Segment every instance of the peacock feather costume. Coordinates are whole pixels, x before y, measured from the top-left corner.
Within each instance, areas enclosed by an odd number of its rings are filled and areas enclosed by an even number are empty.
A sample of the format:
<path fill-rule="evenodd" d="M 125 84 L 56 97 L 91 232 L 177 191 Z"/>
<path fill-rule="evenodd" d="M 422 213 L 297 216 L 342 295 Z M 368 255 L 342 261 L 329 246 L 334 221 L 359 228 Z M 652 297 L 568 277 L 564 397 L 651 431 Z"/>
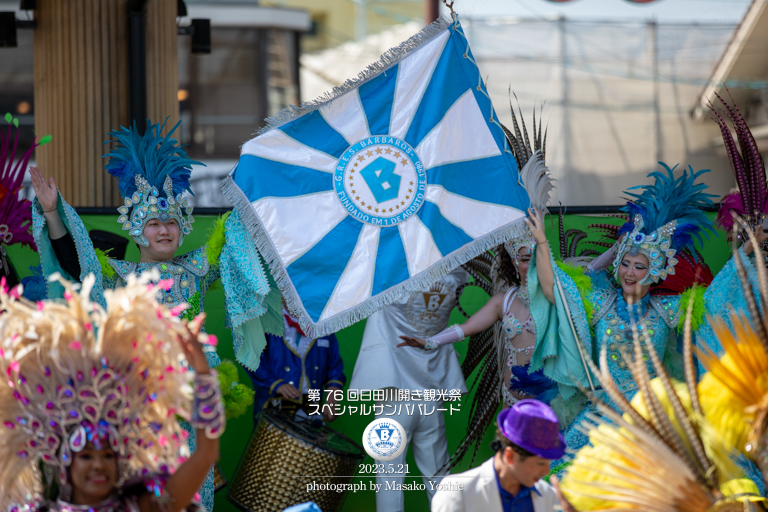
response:
<path fill-rule="evenodd" d="M 704 346 L 698 350 L 699 358 L 707 371 L 698 386 L 703 414 L 724 439 L 755 462 L 760 469 L 764 479 L 768 480 L 768 272 L 763 265 L 755 265 L 757 278 L 747 273 L 751 263 L 738 251 L 735 255 L 740 278 L 741 292 L 746 308 L 732 307 L 729 315 L 723 315 L 713 323 L 713 328 L 720 350 L 716 352 Z M 737 227 L 753 244 L 757 242 L 748 223 L 742 219 Z"/>
<path fill-rule="evenodd" d="M 603 510 L 639 510 L 655 512 L 701 512 L 758 510 L 753 503 L 760 500 L 757 487 L 734 461 L 736 455 L 728 441 L 705 419 L 697 387 L 692 354 L 691 307 L 688 311 L 688 319 L 684 341 L 685 365 L 685 383 L 671 379 L 655 351 L 650 350 L 651 362 L 657 376 L 653 380 L 643 360 L 639 342 L 635 346 L 634 360 L 629 365 L 640 390 L 631 401 L 625 399 L 607 368 L 607 351 L 603 348 L 601 370 L 594 371 L 602 387 L 614 401 L 614 408 L 601 403 L 598 407 L 602 416 L 591 416 L 578 426 L 589 439 L 591 444 L 580 449 L 562 482 L 562 489 L 573 506 L 580 511 Z M 648 326 L 633 324 L 634 335 Z"/>
<path fill-rule="evenodd" d="M 710 327 L 703 313 L 706 307 L 721 309 L 731 300 L 733 292 L 723 293 L 738 282 L 735 260 L 729 261 L 706 289 L 697 287 L 674 293 L 658 294 L 648 293 L 633 304 L 628 304 L 617 280 L 619 266 L 625 253 L 643 254 L 648 258 L 650 268 L 641 283 L 663 285 L 670 276 L 675 277 L 676 257 L 680 252 L 693 250 L 693 245 L 712 229 L 712 223 L 701 209 L 712 204 L 705 185 L 697 182 L 702 173 L 686 170 L 677 178 L 672 167 L 664 165 L 662 171 L 651 174 L 653 184 L 629 190 L 628 195 L 632 198 L 625 210 L 632 218 L 617 233 L 626 235 L 616 250 L 615 271 L 558 267 L 552 259 L 552 266 L 562 289 L 562 295 L 556 289 L 554 305 L 545 297 L 535 274 L 535 257 L 529 271 L 531 312 L 537 327 L 537 343 L 532 357 L 531 370 L 542 368 L 547 376 L 559 383 L 562 396 L 575 393 L 574 383 L 586 390 L 598 382 L 590 366 L 595 366 L 610 375 L 622 399 L 628 402 L 637 394 L 639 384 L 632 369 L 636 345 L 651 380 L 659 375 L 651 357 L 658 355 L 666 371 L 676 378 L 682 376 L 680 355 L 676 337 L 683 313 L 690 302 L 695 306 L 692 320 L 698 335 Z M 588 437 L 577 423 L 592 415 L 605 416 L 591 403 L 579 415 L 574 423 L 564 434 L 568 446 L 574 450 L 586 445 Z M 594 396 L 616 412 L 620 410 L 618 397 L 596 386 Z M 559 470 L 571 457 L 552 463 Z M 639 323 L 639 332 L 634 336 L 631 327 L 633 322 Z M 606 357 L 600 362 L 599 353 L 606 352 Z"/>

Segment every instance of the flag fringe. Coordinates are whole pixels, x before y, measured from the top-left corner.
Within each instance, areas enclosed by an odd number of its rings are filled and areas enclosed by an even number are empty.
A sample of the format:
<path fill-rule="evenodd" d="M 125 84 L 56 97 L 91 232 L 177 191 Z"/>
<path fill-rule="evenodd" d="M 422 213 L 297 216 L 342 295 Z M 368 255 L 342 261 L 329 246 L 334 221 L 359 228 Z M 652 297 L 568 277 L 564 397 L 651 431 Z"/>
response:
<path fill-rule="evenodd" d="M 290 312 L 296 316 L 303 331 L 312 338 L 324 336 L 338 331 L 368 317 L 377 311 L 410 293 L 424 289 L 459 266 L 487 250 L 495 247 L 512 238 L 523 236 L 527 229 L 524 217 L 474 240 L 470 243 L 448 255 L 418 275 L 394 286 L 372 297 L 352 308 L 325 320 L 315 323 L 307 313 L 289 276 L 278 255 L 278 251 L 265 231 L 261 222 L 248 199 L 231 177 L 227 176 L 219 183 L 223 193 L 239 213 L 243 224 L 253 238 L 257 248 L 266 262 Z"/>
<path fill-rule="evenodd" d="M 453 20 L 441 15 L 436 21 L 425 27 L 412 37 L 382 54 L 378 61 L 369 65 L 366 69 L 359 73 L 356 78 L 348 79 L 341 85 L 334 88 L 315 99 L 303 103 L 299 106 L 291 105 L 269 118 L 265 119 L 266 125 L 253 135 L 258 136 L 294 120 L 306 114 L 319 109 L 339 97 L 359 87 L 389 69 L 411 53 L 422 47 L 447 28 L 454 24 Z"/>

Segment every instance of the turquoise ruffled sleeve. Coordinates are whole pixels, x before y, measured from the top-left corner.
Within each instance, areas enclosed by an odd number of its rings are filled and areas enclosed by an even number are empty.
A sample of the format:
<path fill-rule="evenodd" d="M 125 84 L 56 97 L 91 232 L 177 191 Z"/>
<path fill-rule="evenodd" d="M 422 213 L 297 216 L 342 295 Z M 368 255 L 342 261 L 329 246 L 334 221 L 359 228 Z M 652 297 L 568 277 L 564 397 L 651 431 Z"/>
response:
<path fill-rule="evenodd" d="M 725 321 L 727 325 L 732 326 L 729 315 L 731 310 L 744 313 L 748 312 L 746 301 L 738 274 L 735 257 L 732 257 L 720 271 L 704 293 L 704 302 L 706 313 L 703 324 L 696 333 L 696 340 L 700 345 L 707 346 L 718 354 L 722 356 L 723 350 L 707 318 L 719 318 Z M 759 302 L 760 298 L 757 271 L 753 254 L 748 256 L 739 248 L 739 253 L 744 266 L 748 282 L 751 283 L 754 296 Z M 684 320 L 685 311 L 682 316 Z"/>
<path fill-rule="evenodd" d="M 40 257 L 43 275 L 47 278 L 51 274 L 57 272 L 67 279 L 81 281 L 90 274 L 94 274 L 96 278 L 91 294 L 91 299 L 106 308 L 104 296 L 104 279 L 101 266 L 85 226 L 73 208 L 59 194 L 58 211 L 70 237 L 75 241 L 81 271 L 80 276 L 70 276 L 63 269 L 59 263 L 50 241 L 44 213 L 42 207 L 36 198 L 33 202 L 33 235 Z M 47 282 L 48 298 L 61 298 L 65 289 L 57 282 Z"/>
<path fill-rule="evenodd" d="M 250 236 L 241 221 L 238 213 L 234 211 L 226 221 L 226 242 L 221 252 L 220 261 L 220 268 L 222 283 L 224 287 L 227 313 L 232 332 L 235 353 L 238 361 L 248 368 L 255 371 L 258 367 L 261 353 L 266 345 L 265 331 L 282 337 L 284 328 L 282 317 L 281 294 L 268 272 L 264 271 L 261 259 Z"/>
<path fill-rule="evenodd" d="M 576 285 L 571 277 L 556 265 L 550 253 L 551 264 L 556 276 L 555 295 L 556 303 L 552 304 L 543 293 L 536 270 L 536 251 L 541 250 L 541 246 L 536 246 L 532 256 L 527 278 L 530 298 L 530 312 L 536 326 L 536 346 L 531 360 L 530 373 L 542 368 L 544 374 L 558 383 L 562 398 L 568 400 L 576 391 L 575 384 L 589 390 L 589 381 L 586 368 L 579 350 L 579 342 L 585 357 L 591 357 L 593 352 L 592 341 L 585 307 Z M 573 322 L 572 329 L 569 317 Z M 558 292 L 558 284 L 562 293 Z M 597 381 L 592 375 L 593 382 Z"/>

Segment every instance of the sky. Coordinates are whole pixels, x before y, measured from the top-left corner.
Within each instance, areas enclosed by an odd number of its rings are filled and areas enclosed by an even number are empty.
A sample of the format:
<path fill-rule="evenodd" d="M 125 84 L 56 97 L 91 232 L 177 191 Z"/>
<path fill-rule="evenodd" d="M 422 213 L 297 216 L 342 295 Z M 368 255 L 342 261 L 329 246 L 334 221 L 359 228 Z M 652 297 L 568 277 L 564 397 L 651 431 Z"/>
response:
<path fill-rule="evenodd" d="M 658 0 L 645 4 L 637 4 L 624 0 L 574 0 L 559 3 L 546 0 L 455 0 L 454 9 L 463 17 L 482 17 L 503 16 L 527 18 L 550 18 L 562 16 L 566 18 L 632 20 L 642 21 L 655 18 L 660 23 L 668 22 L 737 23 L 742 19 L 752 0 Z"/>

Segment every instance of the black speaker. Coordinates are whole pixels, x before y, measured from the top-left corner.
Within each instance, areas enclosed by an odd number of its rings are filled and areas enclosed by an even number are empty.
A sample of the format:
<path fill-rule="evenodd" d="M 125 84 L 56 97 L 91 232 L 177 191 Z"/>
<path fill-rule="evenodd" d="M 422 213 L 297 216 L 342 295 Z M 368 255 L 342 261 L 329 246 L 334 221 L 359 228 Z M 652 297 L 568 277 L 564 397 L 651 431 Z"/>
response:
<path fill-rule="evenodd" d="M 192 36 L 191 53 L 196 54 L 211 54 L 211 42 L 210 19 L 192 19 L 191 24 L 193 31 Z"/>
<path fill-rule="evenodd" d="M 0 11 L 0 47 L 17 47 L 17 40 L 16 23 L 15 12 L 11 11 Z"/>

